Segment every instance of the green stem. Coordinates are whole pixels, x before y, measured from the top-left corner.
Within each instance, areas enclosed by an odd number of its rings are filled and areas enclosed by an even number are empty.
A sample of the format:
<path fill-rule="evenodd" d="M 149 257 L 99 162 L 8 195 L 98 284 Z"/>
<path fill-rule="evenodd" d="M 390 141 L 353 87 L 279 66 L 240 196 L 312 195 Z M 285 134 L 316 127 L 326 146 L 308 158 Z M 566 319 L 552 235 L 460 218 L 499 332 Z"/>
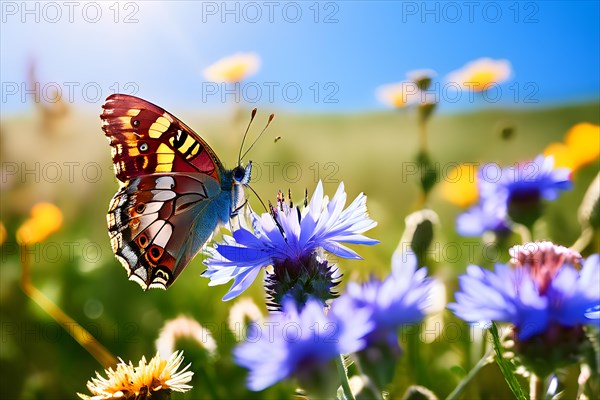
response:
<path fill-rule="evenodd" d="M 477 375 L 484 366 L 488 364 L 489 360 L 488 359 L 493 352 L 493 348 L 490 348 L 485 354 L 469 372 L 467 375 L 448 396 L 445 400 L 451 400 L 458 399 L 472 379 Z"/>
<path fill-rule="evenodd" d="M 200 368 L 196 371 L 202 377 L 205 385 L 204 387 L 210 395 L 210 398 L 214 400 L 218 400 L 220 397 L 217 392 L 217 388 L 215 384 L 216 380 L 213 373 L 211 373 L 209 369 L 205 368 Z"/>
<path fill-rule="evenodd" d="M 579 237 L 571 247 L 571 249 L 578 252 L 582 252 L 588 245 L 592 239 L 594 233 L 593 228 L 589 227 L 588 227 L 584 229 L 583 229 L 580 236 Z"/>
<path fill-rule="evenodd" d="M 340 377 L 341 384 L 344 394 L 345 398 L 348 400 L 356 400 L 352 392 L 350 387 L 346 369 L 344 365 L 343 355 L 336 358 L 336 365 L 339 377 Z"/>
<path fill-rule="evenodd" d="M 382 394 L 370 378 L 364 373 L 360 362 L 358 358 L 354 360 L 354 363 L 356 367 L 359 374 L 361 375 L 364 382 L 368 389 L 370 390 L 374 397 L 372 398 L 379 400 L 383 400 L 383 398 Z"/>
<path fill-rule="evenodd" d="M 513 232 L 517 233 L 521 238 L 522 243 L 528 243 L 532 241 L 532 238 L 531 231 L 529 228 L 522 224 L 514 223 L 513 226 Z"/>
<path fill-rule="evenodd" d="M 422 324 L 416 324 L 411 327 L 410 334 L 407 339 L 407 359 L 410 366 L 412 365 L 413 379 L 416 384 L 428 387 L 430 383 L 428 379 L 429 378 L 428 367 L 424 362 L 424 358 L 422 352 L 423 348 L 421 340 Z"/>
<path fill-rule="evenodd" d="M 419 210 L 420 210 L 426 207 L 428 195 L 428 193 L 423 190 L 422 190 L 417 201 L 417 205 L 416 209 Z"/>
<path fill-rule="evenodd" d="M 428 151 L 427 128 L 427 124 L 425 120 L 421 120 L 418 122 L 419 136 L 419 153 L 428 156 Z M 419 198 L 419 209 L 424 208 L 427 203 L 428 196 L 430 190 L 426 190 L 423 186 L 423 189 Z M 421 180 L 424 175 L 428 173 L 424 168 L 429 168 L 429 165 L 421 165 L 420 168 Z"/>
<path fill-rule="evenodd" d="M 420 147 L 420 152 L 427 153 L 428 146 L 427 135 L 427 129 L 426 122 L 424 121 L 420 121 L 419 124 Z"/>

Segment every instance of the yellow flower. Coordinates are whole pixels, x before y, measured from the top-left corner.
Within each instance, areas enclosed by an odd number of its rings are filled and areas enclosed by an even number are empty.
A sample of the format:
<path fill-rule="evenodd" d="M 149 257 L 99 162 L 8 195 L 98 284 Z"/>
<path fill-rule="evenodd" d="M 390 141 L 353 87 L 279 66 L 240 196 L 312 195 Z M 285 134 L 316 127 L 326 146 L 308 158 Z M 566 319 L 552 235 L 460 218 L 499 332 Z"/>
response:
<path fill-rule="evenodd" d="M 7 235 L 7 232 L 5 227 L 3 223 L 1 221 L 0 224 L 0 245 L 2 245 L 6 239 Z"/>
<path fill-rule="evenodd" d="M 63 220 L 63 216 L 61 210 L 51 203 L 38 203 L 32 207 L 31 213 L 32 217 L 24 222 L 17 231 L 17 239 L 18 243 L 24 245 L 38 243 L 46 239 L 51 234 L 57 231 L 62 226 Z"/>
<path fill-rule="evenodd" d="M 600 154 L 600 125 L 597 125 L 589 123 L 580 123 L 575 125 L 569 130 L 565 136 L 565 143 L 576 156 L 577 163 L 575 169 L 588 163 L 596 159 Z"/>
<path fill-rule="evenodd" d="M 257 72 L 260 66 L 260 57 L 255 53 L 236 53 L 236 54 L 223 58 L 204 69 L 203 73 L 207 80 L 215 82 L 223 82 L 232 83 L 239 82 L 251 75 Z"/>
<path fill-rule="evenodd" d="M 450 73 L 447 77 L 447 81 L 458 84 L 463 87 L 476 92 L 484 91 L 490 88 L 490 85 L 503 83 L 511 76 L 511 66 L 508 60 L 495 60 L 488 58 L 481 58 L 468 63 L 461 68 Z"/>
<path fill-rule="evenodd" d="M 158 354 L 147 363 L 144 356 L 136 368 L 132 363 L 126 364 L 122 359 L 113 371 L 112 367 L 105 371 L 107 378 L 102 377 L 99 373 L 86 384 L 92 396 L 77 393 L 80 398 L 85 400 L 122 399 L 140 400 L 149 399 L 160 391 L 172 391 L 185 392 L 193 387 L 187 384 L 192 379 L 193 372 L 187 371 L 192 364 L 188 364 L 182 371 L 177 371 L 183 361 L 182 352 L 177 352 L 172 354 L 168 360 L 162 360 Z"/>
<path fill-rule="evenodd" d="M 210 331 L 201 325 L 194 319 L 184 316 L 180 316 L 175 319 L 167 321 L 163 327 L 155 344 L 159 354 L 166 357 L 174 351 L 176 340 L 183 337 L 192 339 L 208 352 L 211 357 L 216 356 L 217 345 Z"/>
<path fill-rule="evenodd" d="M 576 163 L 575 156 L 569 147 L 563 143 L 559 142 L 555 142 L 548 145 L 544 151 L 545 156 L 554 156 L 554 168 L 568 168 L 574 171 Z"/>
<path fill-rule="evenodd" d="M 419 90 L 414 82 L 397 82 L 399 83 L 394 83 L 383 85 L 377 88 L 376 93 L 377 97 L 382 103 L 395 108 L 402 108 L 410 104 L 413 104 L 418 98 Z"/>
<path fill-rule="evenodd" d="M 446 176 L 441 187 L 443 197 L 455 204 L 462 207 L 466 207 L 476 202 L 478 198 L 478 191 L 476 179 L 476 169 L 473 164 L 465 164 L 463 163 L 449 171 Z"/>
<path fill-rule="evenodd" d="M 555 166 L 568 168 L 574 171 L 591 162 L 598 158 L 600 154 L 600 126 L 589 123 L 580 123 L 573 126 L 566 134 L 564 143 L 552 143 L 545 148 L 544 155 L 553 155 L 555 159 Z"/>

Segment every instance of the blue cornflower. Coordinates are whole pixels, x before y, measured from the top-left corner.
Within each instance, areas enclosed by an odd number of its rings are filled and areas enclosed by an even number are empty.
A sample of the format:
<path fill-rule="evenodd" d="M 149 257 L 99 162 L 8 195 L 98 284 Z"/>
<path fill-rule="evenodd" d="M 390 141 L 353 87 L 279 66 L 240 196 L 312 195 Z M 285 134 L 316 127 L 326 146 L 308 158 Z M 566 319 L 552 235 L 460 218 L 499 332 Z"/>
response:
<path fill-rule="evenodd" d="M 514 247 L 510 250 L 514 266 L 503 264 L 497 264 L 494 272 L 472 265 L 467 268 L 467 273 L 459 278 L 461 291 L 455 294 L 456 302 L 447 306 L 460 318 L 470 322 L 509 322 L 513 324 L 519 341 L 526 341 L 536 336 L 555 331 L 557 327 L 575 327 L 599 321 L 600 315 L 594 312 L 600 307 L 600 259 L 598 255 L 590 256 L 579 271 L 577 267 L 581 261 L 581 255 L 562 246 L 557 246 L 549 242 L 537 242 Z"/>
<path fill-rule="evenodd" d="M 485 203 L 483 204 L 477 204 L 458 216 L 456 222 L 456 229 L 459 234 L 463 236 L 481 236 L 485 231 L 490 231 L 500 235 L 510 232 L 510 228 L 505 207 L 495 207 L 490 204 Z"/>
<path fill-rule="evenodd" d="M 482 168 L 479 175 L 481 179 L 479 186 L 481 197 L 490 200 L 499 196 L 498 201 L 504 201 L 508 203 L 515 201 L 526 201 L 543 199 L 552 201 L 556 199 L 561 190 L 568 190 L 572 188 L 571 175 L 571 169 L 561 168 L 554 169 L 554 157 L 539 155 L 534 160 L 520 163 L 502 170 L 498 180 L 497 167 L 492 168 L 488 165 Z"/>
<path fill-rule="evenodd" d="M 417 257 L 411 252 L 404 252 L 396 251 L 392 258 L 392 273 L 382 281 L 374 279 L 361 285 L 354 282 L 349 282 L 345 293 L 334 302 L 340 302 L 346 298 L 352 302 L 355 309 L 369 309 L 375 328 L 368 338 L 369 342 L 374 342 L 382 339 L 391 340 L 390 344 L 397 345 L 397 329 L 403 325 L 417 323 L 425 317 L 427 309 L 431 306 L 435 282 L 433 278 L 427 277 L 427 267 L 418 268 Z"/>
<path fill-rule="evenodd" d="M 296 303 L 292 300 L 283 302 L 283 313 L 272 313 L 262 328 L 257 325 L 250 325 L 247 341 L 234 349 L 235 362 L 250 370 L 246 386 L 253 391 L 260 391 L 288 377 L 295 376 L 305 389 L 317 383 L 334 385 L 330 388 L 334 394 L 339 385 L 336 371 L 331 362 L 336 357 L 362 349 L 365 345 L 364 336 L 373 328 L 369 321 L 369 312 L 365 310 L 349 310 L 344 303 L 334 304 L 326 315 L 320 301 L 310 299 L 302 310 L 298 310 Z"/>
<path fill-rule="evenodd" d="M 433 293 L 436 281 L 427 277 L 427 268 L 417 269 L 418 260 L 414 253 L 396 251 L 392 258 L 392 273 L 382 281 L 374 279 L 362 285 L 352 282 L 348 283 L 346 291 L 340 298 L 334 300 L 333 304 L 344 304 L 348 308 L 354 310 L 350 315 L 358 311 L 368 310 L 373 329 L 365 338 L 368 346 L 356 354 L 362 369 L 369 377 L 376 386 L 382 389 L 393 380 L 397 360 L 402 351 L 398 343 L 398 331 L 400 327 L 420 322 L 432 305 Z"/>
<path fill-rule="evenodd" d="M 305 302 L 309 295 L 314 295 L 324 301 L 333 297 L 330 291 L 338 274 L 336 269 L 329 265 L 322 255 L 323 250 L 343 258 L 358 259 L 362 258 L 358 254 L 340 243 L 363 244 L 371 245 L 379 242 L 361 234 L 376 226 L 376 222 L 369 218 L 366 206 L 366 196 L 361 193 L 345 210 L 346 196 L 343 183 L 340 184 L 334 197 L 329 201 L 323 195 L 323 186 L 320 181 L 309 203 L 305 200 L 303 209 L 284 202 L 283 195 L 279 194 L 277 207 L 271 207 L 271 214 L 265 213 L 260 216 L 254 212 L 251 214 L 253 231 L 241 228 L 232 233 L 232 237 L 226 236 L 223 243 L 216 245 L 205 262 L 208 268 L 203 275 L 211 279 L 210 286 L 223 284 L 233 279 L 233 285 L 223 299 L 228 300 L 237 296 L 248 288 L 262 268 L 272 265 L 275 271 L 267 277 L 267 289 L 279 309 L 286 295 L 292 296 L 301 304 Z"/>
<path fill-rule="evenodd" d="M 564 168 L 554 169 L 554 160 L 552 156 L 546 157 L 540 155 L 531 161 L 525 162 L 500 170 L 496 164 L 485 164 L 479 169 L 477 181 L 480 199 L 479 203 L 457 218 L 457 231 L 463 236 L 477 236 L 486 231 L 492 231 L 498 234 L 508 233 L 512 221 L 530 226 L 540 217 L 542 210 L 542 200 L 555 200 L 561 190 L 567 190 L 572 187 L 571 176 L 571 170 Z"/>

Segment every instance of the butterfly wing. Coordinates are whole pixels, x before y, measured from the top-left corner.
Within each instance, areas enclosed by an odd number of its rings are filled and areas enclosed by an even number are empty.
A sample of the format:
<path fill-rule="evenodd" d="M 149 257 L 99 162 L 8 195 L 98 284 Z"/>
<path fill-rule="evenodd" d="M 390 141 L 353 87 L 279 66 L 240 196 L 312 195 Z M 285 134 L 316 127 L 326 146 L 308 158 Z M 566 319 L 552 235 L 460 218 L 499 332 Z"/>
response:
<path fill-rule="evenodd" d="M 223 179 L 230 181 L 218 158 L 210 148 L 197 134 L 178 119 L 156 105 L 132 96 L 117 94 L 107 98 L 102 116 L 103 129 L 110 142 L 116 175 L 123 184 L 110 204 L 107 220 L 112 250 L 128 272 L 130 279 L 139 283 L 144 289 L 156 287 L 167 289 L 201 248 L 219 223 L 227 221 L 231 212 L 231 192 L 222 191 Z"/>
<path fill-rule="evenodd" d="M 167 289 L 206 242 L 219 222 L 219 208 L 227 211 L 221 217 L 228 218 L 229 208 L 218 193 L 222 193 L 215 180 L 201 175 L 192 175 L 164 173 L 138 177 L 131 180 L 117 192 L 110 204 L 107 220 L 112 249 L 127 271 L 130 279 L 136 281 L 144 288 L 158 288 Z"/>
<path fill-rule="evenodd" d="M 185 172 L 206 174 L 220 182 L 219 171 L 224 171 L 223 166 L 214 152 L 202 138 L 181 121 L 160 107 L 137 97 L 121 94 L 113 94 L 106 99 L 101 117 L 105 134 L 109 138 L 112 149 L 112 157 L 117 178 L 122 182 L 135 177 L 152 173 L 169 172 Z"/>

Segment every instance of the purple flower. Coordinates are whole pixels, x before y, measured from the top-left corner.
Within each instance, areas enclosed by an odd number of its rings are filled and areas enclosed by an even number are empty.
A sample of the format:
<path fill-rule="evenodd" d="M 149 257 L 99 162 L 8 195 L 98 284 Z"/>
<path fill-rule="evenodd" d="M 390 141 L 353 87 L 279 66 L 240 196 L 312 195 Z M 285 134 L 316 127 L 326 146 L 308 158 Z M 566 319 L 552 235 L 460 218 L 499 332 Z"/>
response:
<path fill-rule="evenodd" d="M 600 317 L 596 311 L 600 306 L 600 259 L 598 254 L 588 257 L 580 271 L 576 268 L 581 261 L 581 256 L 575 252 L 547 241 L 516 246 L 510 250 L 515 265 L 497 264 L 493 272 L 471 264 L 467 269 L 467 274 L 460 276 L 459 281 L 461 290 L 455 294 L 456 302 L 447 306 L 460 318 L 470 322 L 509 322 L 513 324 L 519 340 L 523 341 L 545 333 L 557 326 L 564 327 L 573 327 L 598 321 Z"/>
<path fill-rule="evenodd" d="M 280 194 L 276 208 L 272 207 L 272 215 L 252 213 L 253 231 L 241 228 L 233 232 L 232 237 L 225 237 L 224 242 L 208 252 L 210 256 L 205 262 L 208 268 L 203 275 L 210 278 L 210 286 L 224 284 L 233 279 L 233 285 L 222 300 L 228 300 L 237 296 L 249 287 L 262 268 L 273 265 L 275 270 L 275 280 L 279 276 L 292 276 L 292 281 L 281 284 L 289 290 L 301 277 L 306 278 L 305 269 L 316 268 L 318 277 L 329 280 L 331 287 L 336 283 L 331 280 L 337 275 L 322 257 L 318 257 L 321 249 L 343 258 L 360 259 L 358 254 L 340 243 L 363 244 L 371 245 L 379 242 L 361 234 L 377 225 L 368 217 L 366 205 L 366 196 L 361 193 L 345 210 L 346 198 L 343 182 L 330 202 L 323 195 L 323 187 L 320 181 L 310 201 L 301 209 L 285 202 Z M 313 266 L 306 266 L 310 261 Z M 277 293 L 283 297 L 285 293 Z"/>
<path fill-rule="evenodd" d="M 392 340 L 393 344 L 397 344 L 396 330 L 402 325 L 417 323 L 423 319 L 427 310 L 431 305 L 435 280 L 427 277 L 427 267 L 417 269 L 417 257 L 411 252 L 402 253 L 396 250 L 392 258 L 392 272 L 385 280 L 381 281 L 374 279 L 362 285 L 352 282 L 348 283 L 345 294 L 333 302 L 350 301 L 356 310 L 366 309 L 370 311 L 371 320 L 374 324 L 375 328 L 368 338 L 369 341 Z"/>
<path fill-rule="evenodd" d="M 541 214 L 541 200 L 555 200 L 561 190 L 569 190 L 572 186 L 570 170 L 565 168 L 554 169 L 554 160 L 552 156 L 546 157 L 540 155 L 533 160 L 500 170 L 496 164 L 484 164 L 478 172 L 478 186 L 480 197 L 480 202 L 466 212 L 460 215 L 457 220 L 457 230 L 459 234 L 466 236 L 478 236 L 487 231 L 492 231 L 500 234 L 507 233 L 510 228 L 510 220 L 530 226 Z"/>
<path fill-rule="evenodd" d="M 252 324 L 248 333 L 248 340 L 234 349 L 235 362 L 250 370 L 247 385 L 252 391 L 260 391 L 288 377 L 295 376 L 302 382 L 308 382 L 321 372 L 330 361 L 341 354 L 351 353 L 362 349 L 365 345 L 364 337 L 372 328 L 367 310 L 351 311 L 345 304 L 333 305 L 326 316 L 320 301 L 309 300 L 301 311 L 297 309 L 295 301 L 286 301 L 283 305 L 283 313 L 272 313 L 262 329 Z M 336 389 L 339 383 L 335 383 Z"/>
<path fill-rule="evenodd" d="M 511 230 L 507 218 L 505 207 L 491 207 L 490 204 L 478 204 L 458 216 L 456 223 L 456 229 L 459 234 L 463 236 L 480 236 L 487 231 L 491 231 L 500 234 L 507 233 Z"/>
<path fill-rule="evenodd" d="M 498 195 L 498 200 L 507 202 L 527 200 L 531 197 L 554 201 L 561 190 L 568 190 L 572 189 L 571 170 L 564 168 L 554 169 L 554 156 L 545 157 L 539 154 L 534 160 L 525 162 L 503 169 L 499 181 L 497 177 L 497 172 L 492 172 L 489 166 L 484 166 L 480 172 L 479 177 L 481 178 L 479 187 L 482 199 L 492 199 Z"/>
<path fill-rule="evenodd" d="M 403 326 L 420 322 L 433 304 L 433 294 L 436 281 L 427 277 L 427 268 L 417 269 L 418 258 L 411 252 L 402 253 L 396 250 L 392 258 L 392 272 L 382 281 L 373 279 L 362 285 L 350 282 L 345 293 L 339 298 L 333 301 L 334 306 L 342 305 L 351 311 L 347 313 L 353 321 L 355 313 L 367 310 L 373 328 L 365 337 L 367 346 L 356 354 L 363 371 L 375 386 L 382 390 L 393 380 L 398 358 L 402 355 L 402 350 L 398 343 L 398 329 Z"/>

